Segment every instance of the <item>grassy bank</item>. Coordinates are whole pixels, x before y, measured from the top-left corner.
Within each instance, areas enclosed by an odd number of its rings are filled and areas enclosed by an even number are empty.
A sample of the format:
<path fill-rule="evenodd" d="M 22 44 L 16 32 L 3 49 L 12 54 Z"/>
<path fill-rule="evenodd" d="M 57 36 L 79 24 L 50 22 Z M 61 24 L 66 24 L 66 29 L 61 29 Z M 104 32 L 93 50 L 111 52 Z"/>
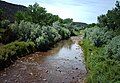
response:
<path fill-rule="evenodd" d="M 88 69 L 88 75 L 86 81 L 88 83 L 120 83 L 120 61 L 114 60 L 116 59 L 111 59 L 107 58 L 105 54 L 104 55 L 105 51 L 105 50 L 104 46 L 101 47 L 97 47 L 92 44 L 93 43 L 89 41 L 91 40 L 86 39 L 82 39 L 84 40 L 80 43 L 83 49 L 85 57 L 86 65 Z"/>
<path fill-rule="evenodd" d="M 35 51 L 35 44 L 32 42 L 19 42 L 15 41 L 17 42 L 13 42 L 9 44 L 7 44 L 5 45 L 0 47 L 0 69 L 1 69 L 7 66 L 13 61 L 17 59 L 17 57 L 21 57 L 27 54 L 31 53 Z"/>

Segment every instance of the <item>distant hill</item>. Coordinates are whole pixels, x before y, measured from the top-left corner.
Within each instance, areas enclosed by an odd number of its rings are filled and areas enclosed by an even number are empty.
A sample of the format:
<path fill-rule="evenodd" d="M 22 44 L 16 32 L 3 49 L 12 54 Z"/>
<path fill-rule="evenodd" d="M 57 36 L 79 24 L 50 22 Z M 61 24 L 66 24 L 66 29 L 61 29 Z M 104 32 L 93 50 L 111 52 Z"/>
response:
<path fill-rule="evenodd" d="M 87 23 L 77 22 L 73 22 L 73 26 L 74 25 L 78 27 L 84 27 L 88 25 Z"/>
<path fill-rule="evenodd" d="M 0 9 L 2 9 L 4 13 L 2 14 L 2 18 L 5 18 L 11 21 L 12 22 L 14 22 L 14 16 L 17 11 L 22 11 L 26 9 L 26 7 L 21 5 L 18 5 L 10 3 L 4 1 L 0 1 Z"/>

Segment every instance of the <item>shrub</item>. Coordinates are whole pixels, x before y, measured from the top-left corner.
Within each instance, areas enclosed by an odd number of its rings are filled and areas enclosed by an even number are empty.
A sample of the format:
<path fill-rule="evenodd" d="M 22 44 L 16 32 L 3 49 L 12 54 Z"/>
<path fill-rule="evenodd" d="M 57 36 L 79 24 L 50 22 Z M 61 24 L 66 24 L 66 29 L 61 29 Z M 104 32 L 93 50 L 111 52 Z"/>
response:
<path fill-rule="evenodd" d="M 104 37 L 104 33 L 105 33 L 103 30 L 98 27 L 94 26 L 96 27 L 86 29 L 85 32 L 84 38 L 85 36 L 88 40 L 89 38 L 91 42 L 92 41 L 94 45 L 98 47 L 102 45 L 103 43 L 103 38 L 101 37 Z"/>
<path fill-rule="evenodd" d="M 63 39 L 66 38 L 70 37 L 71 34 L 69 30 L 65 28 L 61 27 L 59 33 L 62 37 Z"/>
<path fill-rule="evenodd" d="M 2 20 L 1 22 L 1 26 L 2 28 L 7 29 L 9 24 L 10 24 L 10 21 L 8 20 Z"/>
<path fill-rule="evenodd" d="M 103 83 L 119 83 L 120 75 L 120 61 L 118 56 L 120 55 L 119 53 L 120 51 L 118 50 L 120 48 L 118 45 L 120 45 L 120 44 L 119 41 L 118 37 L 114 38 L 113 39 L 111 42 L 110 46 L 111 48 L 110 48 L 113 52 L 112 47 L 114 49 L 114 52 L 116 52 L 115 55 L 113 53 L 112 58 L 110 58 L 111 56 L 109 58 L 108 54 L 109 56 L 109 53 L 105 53 L 106 50 L 104 50 L 109 47 L 107 45 L 107 47 L 105 48 L 103 47 L 105 46 L 99 47 L 97 47 L 91 44 L 91 43 L 88 39 L 84 39 L 83 42 L 83 44 L 82 45 L 85 57 L 86 65 L 88 69 L 88 74 L 86 79 L 86 83 L 100 83 L 98 82 Z M 116 55 L 118 55 L 115 59 L 114 56 Z M 114 44 L 116 43 L 119 43 L 119 44 L 113 45 Z M 115 46 L 116 48 L 115 50 L 114 48 Z M 113 41 L 114 39 L 114 43 L 112 41 Z M 117 50 L 117 45 L 118 47 L 118 48 Z M 117 38 L 118 40 L 116 40 Z M 107 52 L 109 52 L 108 50 Z M 108 57 L 106 57 L 107 55 Z"/>
<path fill-rule="evenodd" d="M 49 44 L 49 40 L 48 40 L 42 36 L 41 36 L 37 38 L 35 44 L 36 42 L 37 47 L 41 49 L 45 48 L 46 47 L 44 46 Z"/>
<path fill-rule="evenodd" d="M 47 26 L 43 26 L 41 32 L 41 33 L 36 39 L 35 44 L 36 44 L 38 48 L 43 48 L 41 49 L 46 48 L 46 49 L 49 48 L 50 43 L 51 45 L 61 39 L 61 37 L 58 33 L 58 31 L 53 27 L 49 26 L 45 27 Z M 39 33 L 38 32 L 38 34 L 39 34 Z"/>
<path fill-rule="evenodd" d="M 7 44 L 5 45 L 0 47 L 0 64 L 1 66 L 2 62 L 6 61 L 6 60 L 14 58 L 18 56 L 20 56 L 31 53 L 35 51 L 35 44 L 32 42 L 20 42 L 16 41 L 9 44 Z"/>
<path fill-rule="evenodd" d="M 17 24 L 17 23 L 11 26 L 12 29 L 14 33 L 16 33 L 18 39 L 25 41 L 29 40 L 31 37 L 31 32 L 35 30 L 33 29 L 36 29 L 39 25 L 33 23 L 22 21 L 21 20 L 20 24 Z"/>
<path fill-rule="evenodd" d="M 34 41 L 35 43 L 36 38 L 40 37 L 41 35 L 42 37 L 42 28 L 38 25 L 35 26 L 37 27 L 33 27 L 35 28 L 31 30 L 30 36 L 29 40 L 32 41 Z"/>
<path fill-rule="evenodd" d="M 58 32 L 54 27 L 49 26 L 43 29 L 43 33 L 47 33 L 45 35 L 49 36 L 47 37 L 51 44 L 52 43 L 53 43 L 61 39 L 61 36 Z"/>
<path fill-rule="evenodd" d="M 21 20 L 20 24 L 16 23 L 11 25 L 10 27 L 12 30 L 16 35 L 18 40 L 23 41 L 32 41 L 38 46 L 36 47 L 40 47 L 49 46 L 51 43 L 51 45 L 56 42 L 63 38 L 63 39 L 66 38 L 70 37 L 71 33 L 70 33 L 69 29 L 62 27 L 59 25 L 59 28 L 58 26 L 56 27 L 54 23 L 53 25 L 55 26 L 51 27 L 53 26 L 43 26 L 41 27 L 40 25 L 28 22 L 22 21 Z"/>
<path fill-rule="evenodd" d="M 96 26 L 92 28 L 88 28 L 86 29 L 85 30 L 84 38 L 89 39 L 95 46 L 99 47 L 103 45 L 104 44 L 108 44 L 113 37 L 115 37 L 115 32 L 111 30 L 108 31 L 108 29 L 103 29 Z"/>
<path fill-rule="evenodd" d="M 112 40 L 105 48 L 106 51 L 105 54 L 107 58 L 114 59 L 120 61 L 120 36 L 117 36 L 112 39 Z"/>

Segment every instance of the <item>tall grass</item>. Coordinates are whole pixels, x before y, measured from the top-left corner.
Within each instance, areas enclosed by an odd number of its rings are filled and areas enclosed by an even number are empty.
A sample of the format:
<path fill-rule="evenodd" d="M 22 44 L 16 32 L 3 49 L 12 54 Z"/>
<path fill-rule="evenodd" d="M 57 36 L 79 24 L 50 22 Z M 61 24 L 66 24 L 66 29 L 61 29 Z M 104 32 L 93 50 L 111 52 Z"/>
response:
<path fill-rule="evenodd" d="M 104 46 L 100 47 L 96 47 L 89 39 L 85 39 L 81 42 L 84 42 L 80 45 L 84 48 L 83 49 L 85 57 L 86 64 L 88 69 L 88 75 L 86 81 L 88 83 L 120 83 L 120 61 L 116 61 L 115 59 L 106 58 L 107 55 L 105 54 L 106 50 L 105 50 L 106 48 Z"/>

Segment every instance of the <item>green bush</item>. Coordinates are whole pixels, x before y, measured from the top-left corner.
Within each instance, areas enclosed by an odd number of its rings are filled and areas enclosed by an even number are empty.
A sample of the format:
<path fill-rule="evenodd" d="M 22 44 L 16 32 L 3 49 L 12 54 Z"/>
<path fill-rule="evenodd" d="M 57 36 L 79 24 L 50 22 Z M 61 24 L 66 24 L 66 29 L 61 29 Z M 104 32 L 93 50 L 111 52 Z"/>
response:
<path fill-rule="evenodd" d="M 119 32 L 116 30 L 112 31 L 114 30 L 108 30 L 107 28 L 91 27 L 93 28 L 89 28 L 85 29 L 84 39 L 83 42 L 82 46 L 84 51 L 85 59 L 88 70 L 88 74 L 87 79 L 86 78 L 87 83 L 100 83 L 98 82 L 105 83 L 119 83 L 120 71 L 119 73 L 120 69 L 120 48 L 119 50 L 120 46 L 120 39 Z M 97 42 L 94 41 L 97 40 Z"/>
<path fill-rule="evenodd" d="M 54 28 L 49 26 L 47 27 L 43 26 L 42 29 L 41 37 L 40 35 L 38 38 L 37 37 L 35 42 L 37 46 L 37 47 L 41 49 L 45 48 L 45 49 L 49 48 L 49 45 L 51 45 L 61 39 L 61 35 L 59 35 L 57 30 Z"/>
<path fill-rule="evenodd" d="M 33 35 L 34 36 L 33 32 L 35 32 L 34 29 L 36 30 L 38 27 L 41 27 L 37 24 L 31 23 L 29 22 L 21 21 L 20 24 L 16 23 L 12 25 L 11 26 L 12 31 L 16 34 L 18 39 L 21 40 L 25 41 L 30 40 L 30 37 L 31 39 Z"/>
<path fill-rule="evenodd" d="M 91 40 L 92 41 L 94 45 L 98 47 L 102 45 L 104 41 L 103 39 L 105 31 L 104 32 L 101 28 L 94 26 L 96 27 L 86 29 L 85 32 L 84 38 L 85 36 L 86 38 Z"/>
<path fill-rule="evenodd" d="M 61 27 L 59 33 L 62 37 L 64 39 L 65 38 L 69 38 L 71 34 L 69 30 L 65 28 Z"/>
<path fill-rule="evenodd" d="M 105 44 L 108 44 L 112 38 L 116 36 L 116 34 L 114 33 L 117 33 L 111 30 L 109 30 L 105 28 L 101 28 L 97 26 L 94 27 L 90 28 L 86 28 L 84 32 L 84 38 L 89 39 L 95 46 L 99 47 Z"/>
<path fill-rule="evenodd" d="M 105 48 L 106 51 L 105 54 L 107 58 L 114 59 L 120 61 L 120 36 L 117 36 L 113 38 L 111 42 L 110 40 L 110 42 Z"/>
<path fill-rule="evenodd" d="M 2 20 L 1 23 L 0 23 L 2 28 L 7 29 L 9 24 L 10 24 L 10 21 L 8 20 Z"/>
<path fill-rule="evenodd" d="M 31 53 L 35 51 L 35 44 L 32 42 L 20 42 L 16 41 L 9 44 L 7 44 L 5 45 L 0 47 L 0 64 L 4 61 L 5 61 L 9 59 L 16 58 L 14 57 L 20 56 Z"/>
<path fill-rule="evenodd" d="M 44 47 L 49 45 L 49 40 L 46 38 L 42 36 L 41 36 L 36 39 L 36 43 L 37 47 L 41 49 L 46 48 Z"/>
<path fill-rule="evenodd" d="M 10 27 L 11 30 L 12 28 L 12 32 L 15 34 L 16 34 L 17 37 L 16 38 L 20 41 L 33 41 L 35 43 L 36 47 L 40 47 L 40 48 L 45 46 L 49 46 L 51 43 L 51 45 L 56 42 L 62 39 L 64 39 L 70 37 L 71 33 L 69 30 L 69 29 L 62 27 L 61 26 L 61 25 L 56 26 L 57 24 L 55 26 L 53 23 L 53 26 L 42 26 L 42 28 L 39 24 L 35 24 L 30 22 L 21 21 L 20 24 L 16 23 L 12 24 Z"/>
<path fill-rule="evenodd" d="M 43 35 L 42 33 L 43 36 L 46 35 L 47 39 L 51 42 L 49 43 L 53 43 L 61 39 L 61 35 L 59 34 L 57 29 L 53 27 L 49 26 L 48 27 L 44 27 L 43 30 Z"/>
<path fill-rule="evenodd" d="M 112 59 L 108 57 L 105 56 L 108 56 L 109 52 L 108 54 L 106 53 L 105 55 L 106 48 L 103 47 L 105 46 L 99 47 L 99 48 L 93 45 L 88 39 L 84 39 L 83 42 L 82 46 L 83 48 L 85 59 L 86 65 L 88 70 L 88 74 L 86 79 L 86 83 L 119 83 L 120 77 L 120 60 L 117 59 L 117 60 L 113 58 Z M 115 48 L 113 47 L 114 45 L 112 44 L 113 45 L 109 44 L 112 45 L 110 46 L 112 50 L 112 47 Z M 118 56 L 120 51 L 117 51 L 117 54 Z M 115 56 L 116 54 L 115 55 L 113 54 L 112 56 Z M 115 39 L 117 39 L 116 37 Z M 115 41 L 114 43 L 115 45 Z M 118 43 L 117 45 L 119 45 Z M 116 48 L 116 45 L 115 46 Z"/>

